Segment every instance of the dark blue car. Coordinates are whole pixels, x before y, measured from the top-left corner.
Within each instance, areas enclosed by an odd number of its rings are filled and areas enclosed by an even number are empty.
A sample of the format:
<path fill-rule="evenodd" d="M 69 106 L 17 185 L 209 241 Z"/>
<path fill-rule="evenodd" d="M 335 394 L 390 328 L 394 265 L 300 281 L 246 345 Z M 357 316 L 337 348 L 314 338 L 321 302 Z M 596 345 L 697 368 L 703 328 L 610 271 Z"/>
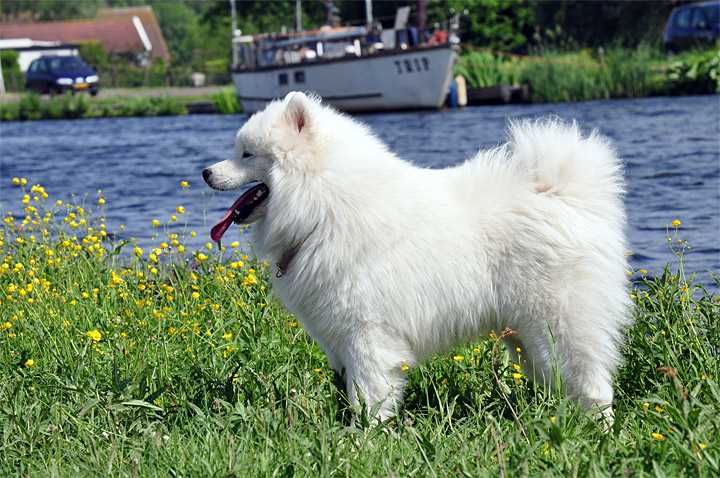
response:
<path fill-rule="evenodd" d="M 31 91 L 50 94 L 61 94 L 67 91 L 74 92 L 86 91 L 95 96 L 98 91 L 98 76 L 96 71 L 77 56 L 42 56 L 31 63 L 26 73 L 26 88 Z"/>
<path fill-rule="evenodd" d="M 694 47 L 710 45 L 717 41 L 720 36 L 720 0 L 684 5 L 673 9 L 666 26 L 663 39 L 666 50 L 670 52 L 674 52 Z"/>

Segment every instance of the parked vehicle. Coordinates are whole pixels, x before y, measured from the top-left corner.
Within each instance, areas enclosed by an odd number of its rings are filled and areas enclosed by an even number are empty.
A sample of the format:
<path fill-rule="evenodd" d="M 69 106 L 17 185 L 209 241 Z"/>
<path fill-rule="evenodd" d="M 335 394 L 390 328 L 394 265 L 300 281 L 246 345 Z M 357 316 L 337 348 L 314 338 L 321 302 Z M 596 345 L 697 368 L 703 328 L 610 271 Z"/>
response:
<path fill-rule="evenodd" d="M 720 37 L 720 1 L 715 0 L 706 2 L 685 5 L 674 8 L 671 13 L 666 26 L 663 38 L 663 42 L 667 51 L 674 52 L 698 46 L 705 46 L 715 43 Z"/>
<path fill-rule="evenodd" d="M 26 73 L 26 89 L 40 93 L 55 94 L 61 94 L 67 91 L 74 92 L 86 91 L 95 96 L 98 92 L 98 83 L 99 79 L 96 71 L 77 56 L 42 56 L 31 63 Z"/>

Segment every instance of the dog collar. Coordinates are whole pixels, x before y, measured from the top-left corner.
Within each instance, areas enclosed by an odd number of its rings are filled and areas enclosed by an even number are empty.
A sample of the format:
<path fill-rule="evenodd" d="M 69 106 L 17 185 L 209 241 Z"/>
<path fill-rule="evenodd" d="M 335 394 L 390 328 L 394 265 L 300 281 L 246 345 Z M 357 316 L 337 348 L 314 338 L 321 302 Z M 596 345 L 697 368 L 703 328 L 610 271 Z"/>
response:
<path fill-rule="evenodd" d="M 304 244 L 307 240 L 315 231 L 320 223 L 316 223 L 312 230 L 300 241 L 294 244 L 283 253 L 280 259 L 276 264 L 277 269 L 276 276 L 277 278 L 281 278 L 286 273 L 289 266 L 292 261 L 296 256 Z"/>

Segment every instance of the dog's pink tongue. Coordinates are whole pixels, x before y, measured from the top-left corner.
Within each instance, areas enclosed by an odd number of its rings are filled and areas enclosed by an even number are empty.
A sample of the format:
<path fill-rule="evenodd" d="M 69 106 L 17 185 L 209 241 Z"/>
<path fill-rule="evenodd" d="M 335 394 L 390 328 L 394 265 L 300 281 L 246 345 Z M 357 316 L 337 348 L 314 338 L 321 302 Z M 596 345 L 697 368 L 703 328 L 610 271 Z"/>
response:
<path fill-rule="evenodd" d="M 242 205 L 243 199 L 245 196 L 245 194 L 238 198 L 228 210 L 219 222 L 211 229 L 210 233 L 211 239 L 215 242 L 219 242 L 224 234 L 233 222 L 235 214 L 236 209 Z"/>
<path fill-rule="evenodd" d="M 232 205 L 218 223 L 211 229 L 210 233 L 211 239 L 215 242 L 219 242 L 224 234 L 238 215 L 247 215 L 250 211 L 244 211 L 246 205 L 250 203 L 259 187 L 260 186 L 265 186 L 261 184 L 251 188 L 240 196 Z M 241 217 L 240 219 L 245 219 L 245 217 Z"/>

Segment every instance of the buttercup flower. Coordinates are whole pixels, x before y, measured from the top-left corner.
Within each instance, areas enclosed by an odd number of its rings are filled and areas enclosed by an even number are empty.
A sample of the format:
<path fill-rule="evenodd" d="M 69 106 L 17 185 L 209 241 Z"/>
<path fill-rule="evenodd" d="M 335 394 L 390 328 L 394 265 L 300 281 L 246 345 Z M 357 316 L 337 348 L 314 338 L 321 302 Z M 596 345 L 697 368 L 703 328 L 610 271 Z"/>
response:
<path fill-rule="evenodd" d="M 101 332 L 96 329 L 92 329 L 94 330 L 87 331 L 85 335 L 89 338 L 95 343 L 101 341 L 102 337 L 102 336 Z"/>

